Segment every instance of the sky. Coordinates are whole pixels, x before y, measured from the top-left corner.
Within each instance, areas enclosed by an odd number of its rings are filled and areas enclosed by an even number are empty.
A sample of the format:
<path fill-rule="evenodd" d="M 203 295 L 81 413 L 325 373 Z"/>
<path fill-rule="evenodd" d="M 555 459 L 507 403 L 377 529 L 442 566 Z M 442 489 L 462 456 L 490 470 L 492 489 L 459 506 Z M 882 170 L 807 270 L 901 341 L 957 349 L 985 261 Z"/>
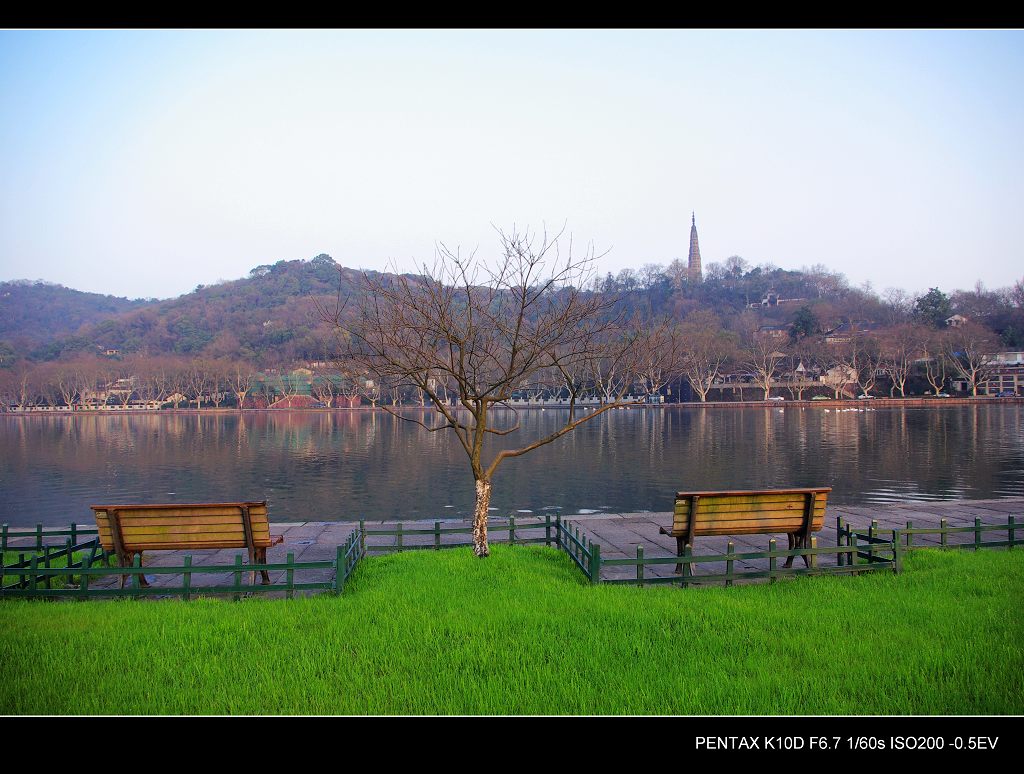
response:
<path fill-rule="evenodd" d="M 202 285 L 244 277 L 254 266 L 327 254 L 349 268 L 411 270 L 432 259 L 438 242 L 489 258 L 498 253 L 497 229 L 565 230 L 578 254 L 593 245 L 600 274 L 687 257 L 691 212 L 695 212 L 704 265 L 738 254 L 749 262 L 794 270 L 820 263 L 876 290 L 1000 288 L 1024 276 L 1024 31 L 645 31 L 641 30 L 31 31 L 0 31 L 0 280 L 40 279 L 76 289 L 129 297 L 168 298 Z"/>

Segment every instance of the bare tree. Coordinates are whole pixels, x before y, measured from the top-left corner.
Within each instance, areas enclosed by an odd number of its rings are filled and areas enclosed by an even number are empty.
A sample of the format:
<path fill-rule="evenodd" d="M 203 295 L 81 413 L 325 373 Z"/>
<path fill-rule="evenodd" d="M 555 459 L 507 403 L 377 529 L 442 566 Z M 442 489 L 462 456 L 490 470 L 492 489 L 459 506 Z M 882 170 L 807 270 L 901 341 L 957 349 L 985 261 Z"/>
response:
<path fill-rule="evenodd" d="M 643 356 L 638 362 L 638 381 L 649 398 L 657 396 L 665 385 L 679 378 L 683 371 L 686 354 L 681 326 L 666 318 L 651 321 L 646 325 L 647 331 L 643 348 Z M 639 327 L 642 323 L 638 321 L 633 324 Z"/>
<path fill-rule="evenodd" d="M 718 320 L 711 311 L 701 311 L 690 315 L 681 327 L 683 363 L 682 372 L 702 402 L 706 402 L 708 393 L 717 378 L 721 375 L 728 360 L 735 354 L 736 346 L 734 337 L 722 330 Z"/>
<path fill-rule="evenodd" d="M 934 394 L 938 395 L 941 393 L 947 377 L 947 359 L 944 352 L 947 330 L 939 331 L 921 326 L 922 336 L 919 343 L 923 357 L 921 361 L 924 367 L 926 378 L 932 388 Z"/>
<path fill-rule="evenodd" d="M 775 382 L 775 378 L 780 365 L 786 357 L 783 344 L 766 332 L 751 328 L 748 323 L 741 349 L 742 365 L 749 370 L 755 382 L 763 391 L 763 400 L 769 400 L 771 387 Z"/>
<path fill-rule="evenodd" d="M 248 365 L 240 362 L 236 362 L 229 368 L 227 380 L 228 385 L 236 398 L 238 410 L 242 410 L 247 395 L 251 390 L 254 376 Z"/>
<path fill-rule="evenodd" d="M 958 374 L 964 379 L 973 396 L 977 396 L 978 387 L 987 382 L 995 362 L 995 353 L 998 347 L 996 336 L 985 327 L 972 322 L 948 330 L 945 339 L 945 353 L 950 363 Z"/>
<path fill-rule="evenodd" d="M 891 380 L 890 397 L 897 389 L 901 396 L 905 396 L 906 383 L 912 368 L 921 352 L 922 329 L 913 323 L 905 323 L 892 327 L 882 339 L 882 366 Z"/>
<path fill-rule="evenodd" d="M 514 230 L 510 233 L 499 231 L 502 255 L 494 262 L 478 261 L 472 253 L 467 258 L 440 243 L 432 266 L 422 266 L 423 276 L 366 274 L 351 315 L 342 299 L 334 310 L 320 309 L 324 318 L 347 335 L 345 356 L 363 365 L 378 383 L 412 386 L 424 392 L 439 413 L 436 424 L 391 411 L 431 432 L 451 430 L 467 455 L 476 489 L 473 528 L 474 553 L 481 558 L 489 555 L 487 528 L 493 476 L 501 463 L 550 443 L 614 406 L 613 402 L 581 415 L 576 414 L 576 381 L 568 375 L 580 364 L 605 356 L 618 363 L 633 353 L 636 336 L 623 337 L 611 311 L 615 299 L 581 290 L 588 280 L 595 257 L 591 249 L 580 259 L 573 255 L 571 241 L 565 254 L 560 248 L 561 233 L 552 237 Z M 563 374 L 569 390 L 568 415 L 558 430 L 523 446 L 498 451 L 485 460 L 485 441 L 496 436 L 509 436 L 521 427 L 517 416 L 511 425 L 497 428 L 490 409 L 510 399 L 514 391 L 548 368 Z M 438 382 L 448 382 L 457 394 L 458 408 L 449 405 L 438 390 Z"/>

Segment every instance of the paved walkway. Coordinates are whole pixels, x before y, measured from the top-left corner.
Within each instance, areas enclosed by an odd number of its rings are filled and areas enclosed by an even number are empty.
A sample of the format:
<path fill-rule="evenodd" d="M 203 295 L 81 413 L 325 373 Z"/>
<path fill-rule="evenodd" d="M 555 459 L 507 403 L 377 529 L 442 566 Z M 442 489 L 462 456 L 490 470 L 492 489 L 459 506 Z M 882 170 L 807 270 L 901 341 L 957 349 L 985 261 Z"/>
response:
<path fill-rule="evenodd" d="M 904 528 L 909 520 L 916 527 L 937 527 L 943 518 L 952 526 L 973 526 L 977 517 L 984 523 L 1005 523 L 1012 514 L 1024 525 L 1024 498 L 993 500 L 966 500 L 926 503 L 917 502 L 896 505 L 856 506 L 829 505 L 823 529 L 817 534 L 819 546 L 836 546 L 836 517 L 865 530 L 876 519 L 880 528 Z M 563 517 L 593 541 L 601 545 L 603 559 L 635 558 L 637 546 L 643 546 L 645 557 L 673 557 L 677 548 L 675 538 L 659 534 L 659 527 L 672 525 L 672 513 L 641 512 L 633 513 L 570 515 Z M 359 524 L 347 522 L 273 523 L 271 531 L 284 536 L 284 543 L 268 550 L 268 563 L 284 562 L 290 552 L 297 561 L 331 561 L 336 555 L 336 549 Z M 736 553 L 766 551 L 770 535 L 741 535 L 737 536 L 696 538 L 696 554 L 725 554 L 728 541 L 733 541 Z M 192 551 L 193 564 L 233 564 L 238 549 L 215 551 Z M 543 517 L 516 517 L 517 538 L 544 536 Z M 145 554 L 145 566 L 182 566 L 185 552 L 156 552 Z M 507 518 L 491 517 L 490 542 L 504 542 L 508 540 Z M 310 570 L 296 573 L 295 582 L 314 582 L 332 579 L 333 570 Z M 634 567 L 604 567 L 601 578 L 635 577 Z M 195 584 L 231 584 L 231 574 L 195 576 Z M 647 565 L 646 577 L 673 575 L 674 564 Z M 180 575 L 151 575 L 148 580 L 156 585 L 181 585 Z M 434 535 L 403 535 L 403 545 L 434 544 Z M 396 536 L 368 536 L 367 546 L 395 545 Z M 442 535 L 441 544 L 463 543 L 471 540 L 470 534 Z M 767 569 L 767 560 L 737 563 L 736 569 Z M 404 530 L 433 529 L 433 522 L 403 522 Z M 366 522 L 367 530 L 396 527 L 397 522 Z M 442 520 L 442 527 L 470 527 L 468 520 Z M 938 536 L 915 536 L 915 544 L 938 543 Z M 949 542 L 973 542 L 973 534 L 952 535 Z M 92 585 L 97 586 L 117 586 L 118 578 L 112 577 Z M 284 583 L 284 572 L 271 573 L 272 583 Z M 702 572 L 723 572 L 724 566 L 711 564 Z M 775 536 L 780 550 L 787 547 L 785 534 Z M 822 557 L 822 563 L 834 563 L 832 558 Z M 1003 539 L 990 532 L 989 540 Z"/>

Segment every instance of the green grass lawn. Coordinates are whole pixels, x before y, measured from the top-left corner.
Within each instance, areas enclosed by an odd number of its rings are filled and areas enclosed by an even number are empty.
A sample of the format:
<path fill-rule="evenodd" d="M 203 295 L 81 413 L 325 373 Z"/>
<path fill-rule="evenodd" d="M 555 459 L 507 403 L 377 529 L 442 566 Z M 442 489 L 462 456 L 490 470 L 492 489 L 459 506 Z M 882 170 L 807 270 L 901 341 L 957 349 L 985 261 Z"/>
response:
<path fill-rule="evenodd" d="M 903 574 L 808 578 L 729 588 L 690 589 L 589 586 L 565 555 L 547 548 L 496 545 L 489 560 L 476 560 L 467 549 L 408 553 L 364 559 L 341 597 L 327 595 L 293 600 L 53 602 L 5 601 L 0 604 L 0 713 L 208 713 L 779 714 L 1018 714 L 1024 712 L 1024 663 L 1020 598 L 1024 583 L 1024 552 L 913 552 Z"/>

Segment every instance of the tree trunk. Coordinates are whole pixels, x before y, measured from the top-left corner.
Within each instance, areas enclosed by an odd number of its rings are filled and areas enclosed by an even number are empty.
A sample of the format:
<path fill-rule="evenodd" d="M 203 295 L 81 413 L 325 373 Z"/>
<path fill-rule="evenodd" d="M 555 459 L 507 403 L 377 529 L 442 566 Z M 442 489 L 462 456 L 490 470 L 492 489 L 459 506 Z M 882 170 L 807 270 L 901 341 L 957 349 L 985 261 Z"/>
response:
<path fill-rule="evenodd" d="M 490 480 L 477 479 L 475 483 L 476 487 L 476 499 L 473 526 L 474 555 L 481 558 L 489 556 L 489 548 L 487 534 L 487 525 L 489 504 L 491 498 L 492 486 Z"/>

